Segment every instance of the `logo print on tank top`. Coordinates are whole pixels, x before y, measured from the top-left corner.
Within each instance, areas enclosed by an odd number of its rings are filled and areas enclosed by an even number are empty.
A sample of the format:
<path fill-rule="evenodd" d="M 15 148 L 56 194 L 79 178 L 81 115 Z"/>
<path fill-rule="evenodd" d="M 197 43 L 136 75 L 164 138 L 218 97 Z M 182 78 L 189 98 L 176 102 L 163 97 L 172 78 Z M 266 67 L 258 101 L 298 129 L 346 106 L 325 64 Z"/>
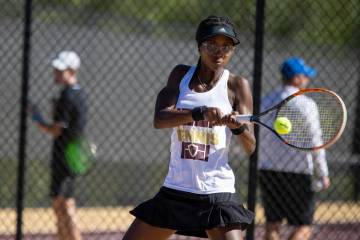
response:
<path fill-rule="evenodd" d="M 195 160 L 208 161 L 208 157 L 210 146 L 211 145 L 200 144 L 184 142 L 182 144 L 181 158 L 184 159 L 190 159 Z"/>
<path fill-rule="evenodd" d="M 181 149 L 181 159 L 188 159 L 204 161 L 208 161 L 209 152 L 211 144 L 215 146 L 218 142 L 218 136 L 211 131 L 213 126 L 207 121 L 199 121 L 195 122 L 189 123 L 181 127 L 179 127 L 177 131 L 178 135 L 178 141 L 182 142 Z"/>

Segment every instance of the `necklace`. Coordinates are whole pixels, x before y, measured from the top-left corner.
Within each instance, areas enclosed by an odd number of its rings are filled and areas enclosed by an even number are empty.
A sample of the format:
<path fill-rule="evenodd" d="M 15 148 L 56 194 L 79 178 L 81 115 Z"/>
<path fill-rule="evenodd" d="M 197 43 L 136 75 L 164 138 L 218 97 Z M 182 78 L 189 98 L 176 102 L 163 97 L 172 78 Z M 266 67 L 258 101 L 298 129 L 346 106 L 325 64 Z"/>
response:
<path fill-rule="evenodd" d="M 203 82 L 202 81 L 199 76 L 199 74 L 196 74 L 198 81 L 202 87 L 203 88 L 206 90 L 209 90 L 208 86 Z M 220 80 L 222 76 L 224 72 L 224 71 L 223 71 L 220 76 L 217 80 L 218 82 L 219 78 Z"/>
<path fill-rule="evenodd" d="M 195 74 L 197 75 L 197 78 L 201 86 L 206 90 L 208 90 L 208 88 L 206 84 L 202 82 L 199 76 L 199 74 Z"/>

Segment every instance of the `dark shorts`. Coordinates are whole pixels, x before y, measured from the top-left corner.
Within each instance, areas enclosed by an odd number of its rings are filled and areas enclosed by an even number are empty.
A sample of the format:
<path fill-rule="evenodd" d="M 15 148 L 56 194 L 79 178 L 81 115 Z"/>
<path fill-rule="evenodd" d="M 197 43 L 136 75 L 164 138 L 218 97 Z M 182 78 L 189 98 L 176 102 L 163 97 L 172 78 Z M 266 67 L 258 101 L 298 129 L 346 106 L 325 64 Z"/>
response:
<path fill-rule="evenodd" d="M 51 168 L 51 174 L 50 193 L 50 197 L 56 197 L 61 196 L 67 198 L 72 198 L 74 195 L 75 177 L 70 174 L 68 170 L 64 164 L 62 164 L 58 162 L 59 163 L 52 163 Z"/>
<path fill-rule="evenodd" d="M 263 170 L 259 170 L 259 180 L 266 219 L 268 223 L 281 222 L 285 217 L 289 224 L 297 226 L 302 225 L 308 225 L 312 224 L 315 206 L 315 202 L 314 193 L 311 189 L 311 175 Z"/>
<path fill-rule="evenodd" d="M 141 204 L 129 212 L 136 217 L 153 226 L 177 230 L 177 234 L 200 237 L 207 237 L 205 230 L 220 227 L 224 227 L 238 225 L 243 231 L 253 221 L 254 215 L 252 212 L 246 209 L 238 202 L 235 194 L 229 193 L 201 194 L 197 194 L 180 191 L 164 187 L 162 187 L 155 197 Z"/>

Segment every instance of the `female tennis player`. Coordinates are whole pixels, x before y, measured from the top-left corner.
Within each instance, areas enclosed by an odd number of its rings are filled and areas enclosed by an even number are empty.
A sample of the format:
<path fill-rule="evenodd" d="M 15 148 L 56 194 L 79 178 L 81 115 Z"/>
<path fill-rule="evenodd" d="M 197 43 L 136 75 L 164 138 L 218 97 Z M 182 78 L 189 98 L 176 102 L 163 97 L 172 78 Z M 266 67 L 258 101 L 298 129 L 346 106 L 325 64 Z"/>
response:
<path fill-rule="evenodd" d="M 252 97 L 248 81 L 241 77 L 233 75 L 225 67 L 233 55 L 236 46 L 239 42 L 234 26 L 226 17 L 209 16 L 199 24 L 196 35 L 196 39 L 200 56 L 197 66 L 178 65 L 172 70 L 167 84 L 158 94 L 155 108 L 154 123 L 155 128 L 173 128 L 171 139 L 171 153 L 169 169 L 163 185 L 155 197 L 141 204 L 130 212 L 136 218 L 122 240 L 165 240 L 175 233 L 192 236 L 205 237 L 216 240 L 238 240 L 243 239 L 242 232 L 253 220 L 253 213 L 243 207 L 235 195 L 234 174 L 228 163 L 228 155 L 231 136 L 236 135 L 239 143 L 248 154 L 253 153 L 255 146 L 255 139 L 252 125 L 235 123 L 235 114 L 252 114 Z"/>

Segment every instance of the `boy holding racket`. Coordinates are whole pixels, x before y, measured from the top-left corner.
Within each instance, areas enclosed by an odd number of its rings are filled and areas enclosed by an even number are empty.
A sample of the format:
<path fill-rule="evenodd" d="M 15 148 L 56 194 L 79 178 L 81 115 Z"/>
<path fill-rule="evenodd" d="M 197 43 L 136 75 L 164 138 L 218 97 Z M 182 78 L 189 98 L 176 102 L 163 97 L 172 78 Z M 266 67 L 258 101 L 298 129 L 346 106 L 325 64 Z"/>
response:
<path fill-rule="evenodd" d="M 29 109 L 32 119 L 42 131 L 54 137 L 51 165 L 51 180 L 50 195 L 52 198 L 52 204 L 57 220 L 57 232 L 59 240 L 81 240 L 81 235 L 77 226 L 75 213 L 76 209 L 76 205 L 74 197 L 74 185 L 75 177 L 70 171 L 64 158 L 64 154 L 65 148 L 70 140 L 82 136 L 86 125 L 87 103 L 86 95 L 78 83 L 77 76 L 77 71 L 80 66 L 80 58 L 74 51 L 62 51 L 52 62 L 55 83 L 63 87 L 59 98 L 54 100 L 53 123 L 47 123 L 42 116 L 37 106 L 30 103 Z"/>
<path fill-rule="evenodd" d="M 266 219 L 266 227 L 265 240 L 277 240 L 281 238 L 279 234 L 282 221 L 285 217 L 290 225 L 294 226 L 294 230 L 289 237 L 290 240 L 305 240 L 310 238 L 311 232 L 311 227 L 315 205 L 314 192 L 328 188 L 330 183 L 324 149 L 314 152 L 306 152 L 297 150 L 284 144 L 265 129 L 260 129 L 259 164 L 259 179 Z M 280 102 L 290 95 L 307 86 L 311 78 L 316 77 L 316 70 L 305 64 L 304 59 L 293 57 L 284 61 L 280 69 L 283 80 L 283 86 L 267 94 L 262 101 L 261 112 Z M 318 179 L 316 189 L 314 189 L 314 179 Z"/>

